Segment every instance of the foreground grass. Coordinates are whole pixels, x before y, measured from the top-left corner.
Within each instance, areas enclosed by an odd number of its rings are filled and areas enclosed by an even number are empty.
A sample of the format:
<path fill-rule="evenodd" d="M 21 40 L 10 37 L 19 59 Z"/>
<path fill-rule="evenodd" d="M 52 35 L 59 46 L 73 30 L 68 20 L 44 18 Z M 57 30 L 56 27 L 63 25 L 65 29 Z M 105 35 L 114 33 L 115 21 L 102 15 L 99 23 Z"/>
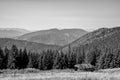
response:
<path fill-rule="evenodd" d="M 29 72 L 23 72 L 25 73 L 21 72 L 18 72 L 14 74 L 14 72 L 10 73 L 4 73 L 0 74 L 0 80 L 120 80 L 120 72 L 106 72 L 102 71 L 98 72 L 82 72 L 78 71 L 78 72 L 71 70 L 53 70 L 49 71 L 36 71 L 32 73 L 31 71 Z M 116 71 L 118 71 L 117 69 Z"/>

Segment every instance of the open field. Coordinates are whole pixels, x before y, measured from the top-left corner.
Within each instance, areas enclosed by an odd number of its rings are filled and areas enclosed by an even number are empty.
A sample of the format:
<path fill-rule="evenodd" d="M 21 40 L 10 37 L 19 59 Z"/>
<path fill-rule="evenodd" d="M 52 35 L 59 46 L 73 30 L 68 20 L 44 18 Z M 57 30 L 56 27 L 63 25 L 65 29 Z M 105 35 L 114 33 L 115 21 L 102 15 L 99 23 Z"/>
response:
<path fill-rule="evenodd" d="M 113 71 L 115 70 L 108 70 L 108 73 L 107 70 L 103 70 L 99 72 L 84 72 L 69 70 L 59 70 L 43 71 L 31 73 L 14 73 L 16 74 L 10 73 L 12 74 L 8 73 L 4 73 L 0 74 L 0 80 L 120 80 L 120 73 L 118 69 L 115 69 L 116 72 Z"/>

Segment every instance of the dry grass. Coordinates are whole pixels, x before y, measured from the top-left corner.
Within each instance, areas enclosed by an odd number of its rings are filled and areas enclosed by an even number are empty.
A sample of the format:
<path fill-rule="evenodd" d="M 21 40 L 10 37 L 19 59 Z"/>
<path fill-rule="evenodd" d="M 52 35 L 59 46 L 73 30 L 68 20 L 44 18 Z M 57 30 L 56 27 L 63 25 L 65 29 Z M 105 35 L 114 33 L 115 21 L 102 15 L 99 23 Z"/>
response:
<path fill-rule="evenodd" d="M 15 75 L 12 73 L 6 73 L 0 74 L 0 80 L 120 80 L 120 72 L 119 72 L 115 69 L 117 72 L 112 73 L 110 72 L 104 72 L 104 70 L 100 72 L 78 72 L 71 70 L 56 70 L 46 71 L 42 71 L 36 72 L 36 71 L 32 73 L 30 73 L 32 72 L 28 73 L 29 71 L 26 73 L 21 73 L 17 72 Z M 31 72 L 31 69 L 30 70 Z"/>

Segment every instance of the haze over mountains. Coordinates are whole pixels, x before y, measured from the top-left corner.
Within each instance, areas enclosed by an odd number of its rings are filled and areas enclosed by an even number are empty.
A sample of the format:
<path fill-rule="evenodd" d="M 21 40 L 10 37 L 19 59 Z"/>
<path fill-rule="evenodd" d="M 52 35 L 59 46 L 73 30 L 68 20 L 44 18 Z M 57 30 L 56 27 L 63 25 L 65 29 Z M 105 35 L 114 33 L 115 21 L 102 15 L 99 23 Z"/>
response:
<path fill-rule="evenodd" d="M 87 33 L 86 31 L 79 29 L 66 29 L 60 30 L 56 29 L 44 30 L 28 33 L 21 36 L 16 37 L 16 39 L 2 38 L 0 38 L 0 47 L 3 47 L 8 46 L 8 47 L 14 44 L 18 46 L 20 48 L 27 48 L 29 50 L 36 51 L 40 51 L 44 49 L 58 49 L 61 47 L 56 45 L 58 45 L 65 46 L 61 48 L 63 49 L 61 50 L 65 50 L 67 51 L 69 47 L 70 46 L 73 50 L 73 48 L 77 48 L 81 46 L 86 48 L 85 49 L 85 50 L 89 50 L 93 47 L 97 47 L 103 49 L 106 47 L 116 49 L 116 48 L 120 48 L 120 27 L 115 27 L 113 28 L 101 28 L 92 32 Z"/>
<path fill-rule="evenodd" d="M 23 35 L 24 34 L 31 32 L 29 31 L 24 29 L 12 28 L 0 28 L 0 38 L 12 38 Z"/>
<path fill-rule="evenodd" d="M 28 50 L 36 52 L 41 52 L 39 51 L 50 49 L 54 50 L 59 48 L 61 47 L 56 45 L 65 45 L 75 40 L 81 36 L 87 33 L 87 31 L 80 29 L 67 29 L 59 30 L 57 29 L 43 30 L 32 32 L 22 29 L 12 28 L 1 28 L 0 31 L 0 47 L 5 48 L 3 47 L 8 47 L 9 49 L 12 45 L 16 45 L 19 48 L 23 48 L 21 49 L 26 48 Z"/>
<path fill-rule="evenodd" d="M 62 46 L 72 42 L 73 41 L 77 39 L 87 33 L 87 31 L 80 29 L 61 29 L 63 30 L 56 29 L 42 30 L 31 32 L 27 30 L 23 29 L 13 28 L 0 28 L 0 38 L 11 38 L 20 40 L 24 40 L 32 42 L 43 43 L 45 44 L 58 45 Z"/>
<path fill-rule="evenodd" d="M 15 39 L 22 40 L 27 40 L 28 41 L 42 43 L 47 44 L 58 45 L 62 46 L 72 42 L 73 41 L 77 39 L 87 33 L 87 31 L 80 29 L 64 29 L 60 30 L 56 29 L 52 29 L 48 30 L 44 30 L 33 32 L 20 36 L 17 38 Z"/>

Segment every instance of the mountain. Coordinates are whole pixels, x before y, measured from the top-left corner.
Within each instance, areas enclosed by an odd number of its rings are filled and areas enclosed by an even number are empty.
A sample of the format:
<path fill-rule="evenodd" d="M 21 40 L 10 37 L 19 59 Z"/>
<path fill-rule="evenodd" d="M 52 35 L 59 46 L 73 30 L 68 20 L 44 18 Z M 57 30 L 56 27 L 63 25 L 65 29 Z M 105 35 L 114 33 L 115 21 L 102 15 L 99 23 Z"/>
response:
<path fill-rule="evenodd" d="M 23 35 L 24 34 L 31 32 L 24 29 L 14 28 L 0 28 L 0 38 L 12 38 Z"/>
<path fill-rule="evenodd" d="M 40 43 L 32 42 L 22 40 L 18 40 L 7 38 L 0 38 L 0 47 L 4 48 L 5 47 L 11 48 L 12 45 L 16 45 L 17 47 L 22 49 L 25 48 L 28 50 L 32 51 L 33 52 L 39 52 L 43 50 L 52 49 L 50 50 L 55 50 L 59 48 L 59 46 L 53 45 L 48 45 Z"/>
<path fill-rule="evenodd" d="M 63 51 L 67 51 L 69 48 L 70 47 L 72 49 L 74 49 L 82 46 L 83 48 L 84 46 L 85 50 L 89 52 L 89 50 L 93 48 L 94 47 L 98 47 L 100 49 L 104 49 L 105 47 L 115 49 L 120 48 L 120 27 L 116 27 L 114 28 L 102 28 L 92 32 L 88 33 L 85 35 L 74 41 L 68 45 L 66 45 L 63 47 L 62 48 Z"/>
<path fill-rule="evenodd" d="M 60 30 L 56 29 L 52 29 L 48 30 L 43 30 L 30 33 L 23 35 L 17 38 L 19 40 L 27 40 L 28 41 L 42 43 L 47 44 L 58 45 L 62 46 L 72 42 L 73 41 L 87 33 L 87 31 L 80 29 L 64 29 Z"/>

